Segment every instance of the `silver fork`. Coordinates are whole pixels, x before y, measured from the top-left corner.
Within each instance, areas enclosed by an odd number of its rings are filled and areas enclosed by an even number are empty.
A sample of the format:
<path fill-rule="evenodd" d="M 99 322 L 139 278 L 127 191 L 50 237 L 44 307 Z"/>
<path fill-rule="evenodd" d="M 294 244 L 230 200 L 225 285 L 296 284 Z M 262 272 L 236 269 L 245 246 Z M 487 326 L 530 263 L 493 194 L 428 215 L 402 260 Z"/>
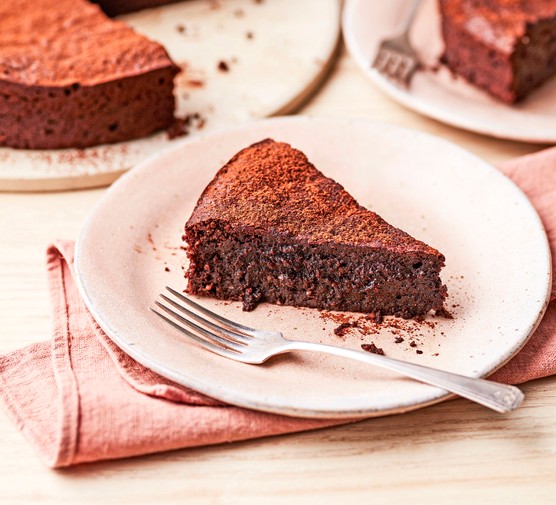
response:
<path fill-rule="evenodd" d="M 372 67 L 387 78 L 397 84 L 407 87 L 420 64 L 418 57 L 411 45 L 409 39 L 409 32 L 419 6 L 421 0 L 413 0 L 411 4 L 403 30 L 399 35 L 393 38 L 382 41 L 380 45 Z"/>
<path fill-rule="evenodd" d="M 472 378 L 390 358 L 381 355 L 311 342 L 287 340 L 281 333 L 255 329 L 236 323 L 210 311 L 172 288 L 166 287 L 167 291 L 173 295 L 175 300 L 163 294 L 159 295 L 166 304 L 156 301 L 154 303 L 168 315 L 151 308 L 151 310 L 165 321 L 204 348 L 226 358 L 249 364 L 261 364 L 276 355 L 292 351 L 317 351 L 352 359 L 387 369 L 469 399 L 499 412 L 508 412 L 516 408 L 523 402 L 523 393 L 516 387 L 476 378 Z"/>

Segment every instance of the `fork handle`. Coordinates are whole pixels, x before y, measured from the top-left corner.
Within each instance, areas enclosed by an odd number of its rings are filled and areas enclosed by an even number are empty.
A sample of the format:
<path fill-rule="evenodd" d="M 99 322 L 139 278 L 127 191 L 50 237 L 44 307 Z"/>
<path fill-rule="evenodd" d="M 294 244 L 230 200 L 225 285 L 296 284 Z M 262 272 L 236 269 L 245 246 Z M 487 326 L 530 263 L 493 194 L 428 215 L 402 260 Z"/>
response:
<path fill-rule="evenodd" d="M 472 378 L 412 363 L 406 362 L 367 352 L 348 349 L 317 343 L 298 341 L 290 341 L 285 347 L 284 351 L 296 350 L 301 351 L 313 351 L 327 353 L 355 360 L 387 369 L 428 384 L 439 387 L 445 390 L 483 405 L 499 412 L 508 412 L 518 407 L 522 403 L 524 395 L 517 387 L 477 378 Z"/>
<path fill-rule="evenodd" d="M 408 8 L 406 13 L 404 13 L 405 18 L 404 18 L 403 22 L 400 26 L 397 33 L 399 33 L 405 37 L 408 37 L 411 26 L 419 9 L 419 5 L 421 4 L 421 0 L 412 0 L 412 1 Z"/>

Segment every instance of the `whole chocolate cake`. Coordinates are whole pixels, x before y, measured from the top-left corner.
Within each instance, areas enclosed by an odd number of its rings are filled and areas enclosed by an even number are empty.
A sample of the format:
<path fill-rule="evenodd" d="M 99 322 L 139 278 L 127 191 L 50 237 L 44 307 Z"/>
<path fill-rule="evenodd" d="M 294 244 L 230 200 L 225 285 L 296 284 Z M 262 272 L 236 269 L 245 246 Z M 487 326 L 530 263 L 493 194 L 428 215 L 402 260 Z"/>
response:
<path fill-rule="evenodd" d="M 173 80 L 179 69 L 170 59 L 162 46 L 136 33 L 124 23 L 108 18 L 98 6 L 83 0 L 1 0 L 0 5 L 0 145 L 18 148 L 43 148 L 86 147 L 103 143 L 111 143 L 143 137 L 171 125 L 174 120 Z M 103 4 L 107 8 L 113 3 L 105 0 Z"/>
<path fill-rule="evenodd" d="M 442 61 L 456 74 L 460 75 L 471 83 L 504 102 L 513 103 L 522 99 L 556 72 L 556 0 L 439 0 L 445 49 Z"/>
<path fill-rule="evenodd" d="M 438 275 L 446 260 L 441 253 L 385 222 L 381 217 L 358 204 L 340 185 L 317 170 L 302 152 L 286 144 L 267 139 L 240 151 L 219 171 L 203 192 L 185 227 L 185 238 L 190 265 L 186 274 L 188 293 L 243 301 L 244 310 L 250 310 L 263 301 L 280 304 L 334 310 L 364 312 L 405 317 L 421 316 L 432 310 L 441 310 L 447 291 Z"/>

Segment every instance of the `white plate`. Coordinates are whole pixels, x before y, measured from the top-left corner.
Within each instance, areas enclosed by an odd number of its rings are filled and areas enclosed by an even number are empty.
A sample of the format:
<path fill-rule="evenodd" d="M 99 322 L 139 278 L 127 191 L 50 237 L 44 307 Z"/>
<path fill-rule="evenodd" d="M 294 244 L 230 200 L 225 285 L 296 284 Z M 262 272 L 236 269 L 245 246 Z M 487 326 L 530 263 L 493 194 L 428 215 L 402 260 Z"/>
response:
<path fill-rule="evenodd" d="M 423 324 L 388 317 L 378 334 L 362 335 L 355 329 L 343 339 L 332 332 L 339 324 L 317 310 L 300 309 L 263 304 L 251 313 L 242 312 L 240 304 L 201 298 L 201 303 L 229 318 L 254 327 L 283 331 L 288 338 L 316 341 L 359 349 L 362 343 L 375 342 L 387 355 L 473 376 L 485 376 L 503 364 L 525 343 L 545 309 L 550 285 L 550 256 L 545 232 L 533 207 L 514 184 L 486 163 L 451 144 L 427 134 L 362 120 L 293 117 L 271 119 L 192 139 L 154 157 L 121 178 L 107 192 L 84 225 L 77 244 L 76 271 L 81 293 L 97 321 L 118 346 L 144 365 L 173 380 L 226 402 L 271 412 L 311 417 L 348 417 L 380 415 L 408 410 L 444 399 L 446 392 L 375 368 L 329 356 L 308 353 L 283 355 L 260 367 L 236 363 L 199 348 L 148 310 L 166 284 L 182 290 L 185 286 L 182 269 L 187 261 L 180 247 L 183 227 L 203 189 L 215 174 L 216 170 L 241 148 L 268 137 L 288 142 L 304 151 L 320 170 L 344 185 L 361 203 L 380 213 L 385 219 L 442 251 L 448 259 L 442 276 L 450 292 L 448 304 L 455 319 L 429 318 Z M 396 333 L 406 340 L 401 344 L 394 344 Z M 418 348 L 408 345 L 413 338 Z"/>
<path fill-rule="evenodd" d="M 141 11 L 119 17 L 140 33 L 160 42 L 168 51 L 171 58 L 184 69 L 175 79 L 176 113 L 181 117 L 189 113 L 199 113 L 206 121 L 205 130 L 209 130 L 295 110 L 314 90 L 324 77 L 332 62 L 340 32 L 340 0 L 275 0 L 257 3 L 252 0 L 228 0 L 220 2 L 209 2 L 205 0 L 187 0 L 179 3 Z M 23 150 L 0 148 L 0 190 L 25 191 L 42 191 L 100 186 L 109 184 L 125 171 L 151 155 L 172 145 L 166 133 L 162 132 L 146 138 L 85 149 L 39 150 Z M 218 71 L 219 61 L 225 61 L 229 67 L 229 72 Z"/>
<path fill-rule="evenodd" d="M 381 89 L 395 100 L 411 109 L 451 125 L 472 131 L 496 137 L 536 143 L 556 143 L 556 78 L 549 81 L 521 103 L 511 106 L 498 101 L 459 78 L 455 78 L 445 67 L 439 67 L 438 71 L 427 70 L 416 73 L 408 89 L 402 89 L 393 84 L 371 67 L 380 41 L 398 33 L 410 0 L 369 1 L 365 0 L 347 0 L 343 14 L 343 33 L 349 52 L 366 75 Z M 443 48 L 437 0 L 424 0 L 411 31 L 410 38 L 420 57 L 430 67 L 436 67 Z"/>

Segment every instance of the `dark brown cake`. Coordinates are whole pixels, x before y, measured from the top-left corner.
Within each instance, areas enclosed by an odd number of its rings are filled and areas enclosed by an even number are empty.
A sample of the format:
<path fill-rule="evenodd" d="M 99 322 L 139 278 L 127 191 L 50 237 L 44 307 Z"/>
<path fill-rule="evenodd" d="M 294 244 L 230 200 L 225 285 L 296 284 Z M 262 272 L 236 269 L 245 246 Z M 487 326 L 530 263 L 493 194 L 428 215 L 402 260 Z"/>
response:
<path fill-rule="evenodd" d="M 556 0 L 439 0 L 445 49 L 442 61 L 456 74 L 460 75 L 471 83 L 504 102 L 513 103 L 522 99 L 556 72 Z"/>
<path fill-rule="evenodd" d="M 45 148 L 86 147 L 103 143 L 111 143 L 142 137 L 171 125 L 174 119 L 173 79 L 180 69 L 170 60 L 162 46 L 136 33 L 122 22 L 111 20 L 96 6 L 84 0 L 3 0 L 0 4 L 0 145 L 22 148 Z"/>
<path fill-rule="evenodd" d="M 409 317 L 424 315 L 432 309 L 441 309 L 447 293 L 438 274 L 444 264 L 444 256 L 434 249 L 388 224 L 376 214 L 362 207 L 337 183 L 326 177 L 311 164 L 303 153 L 286 144 L 267 139 L 240 151 L 220 170 L 204 191 L 185 227 L 185 239 L 190 264 L 186 275 L 189 293 L 242 301 L 246 310 L 251 310 L 261 301 L 288 305 Z"/>

